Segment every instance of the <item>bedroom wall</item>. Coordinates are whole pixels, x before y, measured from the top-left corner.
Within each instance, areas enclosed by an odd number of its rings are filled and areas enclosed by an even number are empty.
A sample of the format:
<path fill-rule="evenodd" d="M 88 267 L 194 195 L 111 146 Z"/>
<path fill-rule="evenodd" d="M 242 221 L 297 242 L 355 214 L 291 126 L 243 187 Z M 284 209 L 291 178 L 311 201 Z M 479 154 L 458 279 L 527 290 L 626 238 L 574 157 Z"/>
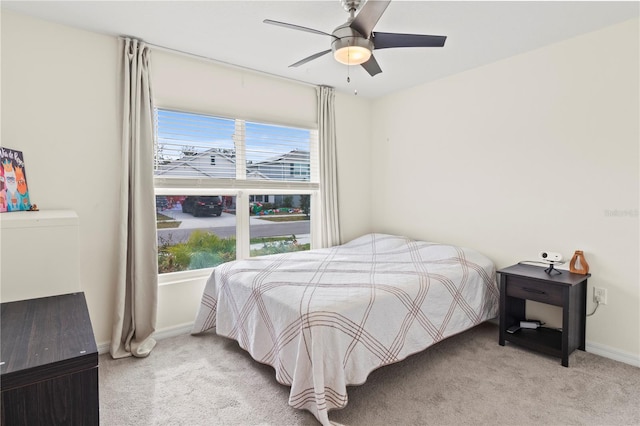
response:
<path fill-rule="evenodd" d="M 110 340 L 116 268 L 115 238 L 118 222 L 120 141 L 119 54 L 117 38 L 76 29 L 2 10 L 1 119 L 2 146 L 24 151 L 31 199 L 41 210 L 68 209 L 76 211 L 79 217 L 80 285 L 86 296 L 97 342 L 103 349 Z M 313 87 L 163 52 L 155 51 L 152 55 L 155 93 L 162 105 L 229 114 L 241 113 L 246 117 L 302 125 L 313 125 L 315 121 L 315 91 Z M 371 230 L 371 217 L 367 210 L 370 190 L 369 172 L 370 168 L 369 140 L 370 104 L 355 97 L 337 94 L 336 98 L 339 176 L 340 219 L 343 224 L 343 238 L 352 238 Z M 193 321 L 203 285 L 202 281 L 160 286 L 159 293 L 157 331 L 169 333 L 184 330 L 185 325 Z M 180 98 L 179 93 L 193 93 L 194 87 L 207 87 L 203 92 L 188 99 Z M 1 282 L 1 289 L 21 284 Z"/>
<path fill-rule="evenodd" d="M 404 234 L 417 238 L 471 247 L 486 253 L 500 269 L 519 261 L 536 259 L 540 250 L 558 251 L 569 259 L 577 248 L 584 251 L 593 273 L 588 283 L 588 311 L 592 310 L 593 285 L 608 289 L 608 304 L 587 320 L 587 349 L 640 366 L 639 179 L 639 31 L 636 19 L 379 99 L 373 105 L 372 183 L 378 200 L 387 200 L 393 208 L 373 210 L 373 226 L 376 231 Z M 557 309 L 531 303 L 529 314 L 559 327 L 561 315 Z"/>
<path fill-rule="evenodd" d="M 80 286 L 86 297 L 97 343 L 109 341 L 114 293 L 118 193 L 119 189 L 120 127 L 118 116 L 118 47 L 116 38 L 73 29 L 2 10 L 1 23 L 2 62 L 1 67 L 1 127 L 2 146 L 22 150 L 25 157 L 30 198 L 42 210 L 67 209 L 75 211 L 79 219 Z M 2 292 L 11 286 L 20 286 L 21 282 L 1 282 Z M 56 257 L 53 250 L 49 256 Z"/>
<path fill-rule="evenodd" d="M 372 232 L 372 213 L 377 204 L 370 177 L 372 172 L 371 165 L 371 118 L 372 110 L 370 101 L 350 94 L 336 93 L 336 103 L 335 107 L 337 148 L 338 178 L 339 216 L 341 239 L 343 243 L 365 234 Z"/>

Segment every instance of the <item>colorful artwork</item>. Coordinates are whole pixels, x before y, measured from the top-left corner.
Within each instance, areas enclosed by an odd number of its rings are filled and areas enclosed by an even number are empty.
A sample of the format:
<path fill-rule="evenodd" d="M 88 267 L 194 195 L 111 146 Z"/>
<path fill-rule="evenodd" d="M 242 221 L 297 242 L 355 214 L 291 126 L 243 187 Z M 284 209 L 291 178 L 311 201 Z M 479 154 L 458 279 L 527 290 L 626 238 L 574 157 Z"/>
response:
<path fill-rule="evenodd" d="M 0 147 L 0 162 L 2 165 L 0 173 L 0 212 L 5 212 L 29 210 L 31 207 L 26 177 L 26 173 L 23 154 L 19 151 Z"/>

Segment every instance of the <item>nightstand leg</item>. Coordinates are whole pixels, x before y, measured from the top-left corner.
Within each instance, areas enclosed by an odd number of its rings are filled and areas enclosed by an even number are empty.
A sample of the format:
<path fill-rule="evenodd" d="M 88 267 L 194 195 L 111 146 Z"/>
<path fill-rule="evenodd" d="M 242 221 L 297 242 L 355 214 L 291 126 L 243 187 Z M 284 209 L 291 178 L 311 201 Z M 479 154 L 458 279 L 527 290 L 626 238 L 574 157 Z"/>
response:
<path fill-rule="evenodd" d="M 578 349 L 585 351 L 587 346 L 585 345 L 586 339 L 586 317 L 587 295 L 587 279 L 579 285 L 580 303 L 579 325 L 579 329 L 580 337 Z"/>
<path fill-rule="evenodd" d="M 573 312 L 575 308 L 571 302 L 571 293 L 569 287 L 565 287 L 563 290 L 563 310 L 562 314 L 563 318 L 563 322 L 561 342 L 562 364 L 564 367 L 568 367 L 568 359 L 570 350 L 569 347 L 571 334 L 577 332 L 573 329 L 577 325 L 572 319 Z"/>
<path fill-rule="evenodd" d="M 504 275 L 500 275 L 500 291 L 499 328 L 499 345 L 505 346 L 505 341 L 506 319 L 506 278 Z"/>

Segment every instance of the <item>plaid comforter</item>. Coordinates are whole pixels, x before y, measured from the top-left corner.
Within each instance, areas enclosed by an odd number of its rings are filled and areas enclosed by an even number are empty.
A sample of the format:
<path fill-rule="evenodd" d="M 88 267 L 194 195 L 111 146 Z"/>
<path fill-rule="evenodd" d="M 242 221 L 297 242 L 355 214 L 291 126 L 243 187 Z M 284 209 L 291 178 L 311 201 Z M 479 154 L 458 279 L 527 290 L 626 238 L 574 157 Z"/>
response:
<path fill-rule="evenodd" d="M 217 334 L 234 339 L 258 361 L 274 367 L 277 382 L 291 386 L 289 405 L 311 411 L 322 424 L 329 424 L 328 410 L 344 407 L 347 403 L 346 385 L 364 384 L 369 373 L 379 367 L 399 361 L 448 337 L 461 332 L 497 315 L 499 299 L 494 265 L 488 258 L 473 250 L 383 234 L 368 234 L 343 245 L 330 248 L 260 257 L 226 263 L 215 268 L 207 282 L 192 333 L 200 333 L 215 327 Z"/>

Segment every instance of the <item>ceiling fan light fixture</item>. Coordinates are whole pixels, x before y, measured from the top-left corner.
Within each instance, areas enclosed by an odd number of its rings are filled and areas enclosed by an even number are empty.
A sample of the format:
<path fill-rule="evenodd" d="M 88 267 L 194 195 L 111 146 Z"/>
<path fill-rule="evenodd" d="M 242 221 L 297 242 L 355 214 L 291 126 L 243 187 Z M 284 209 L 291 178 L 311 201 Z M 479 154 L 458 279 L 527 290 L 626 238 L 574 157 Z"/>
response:
<path fill-rule="evenodd" d="M 334 58 L 339 62 L 346 65 L 359 65 L 366 62 L 370 59 L 372 52 L 365 47 L 359 46 L 346 46 L 338 49 L 334 52 Z"/>
<path fill-rule="evenodd" d="M 346 65 L 359 65 L 365 63 L 371 58 L 374 47 L 373 42 L 363 37 L 354 30 L 344 25 L 335 29 L 333 34 L 337 38 L 332 43 L 332 48 L 335 60 Z"/>

